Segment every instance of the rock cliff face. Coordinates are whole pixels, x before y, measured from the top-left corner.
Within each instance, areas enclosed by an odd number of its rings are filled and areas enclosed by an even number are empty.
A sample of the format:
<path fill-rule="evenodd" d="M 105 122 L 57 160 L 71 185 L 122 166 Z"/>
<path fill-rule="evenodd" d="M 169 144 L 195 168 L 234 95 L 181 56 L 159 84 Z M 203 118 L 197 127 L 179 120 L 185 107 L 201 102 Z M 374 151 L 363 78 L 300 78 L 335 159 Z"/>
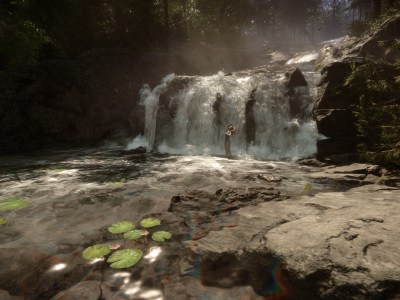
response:
<path fill-rule="evenodd" d="M 320 51 L 320 55 L 316 63 L 316 68 L 320 68 L 322 76 L 318 88 L 318 93 L 314 109 L 314 114 L 319 132 L 327 137 L 327 139 L 318 141 L 318 154 L 321 156 L 327 156 L 335 154 L 352 153 L 356 152 L 356 145 L 363 141 L 358 136 L 355 125 L 354 106 L 358 104 L 360 95 L 344 92 L 343 86 L 347 77 L 352 71 L 352 67 L 359 65 L 364 64 L 366 57 L 372 57 L 385 60 L 390 62 L 400 58 L 400 53 L 397 47 L 392 47 L 388 45 L 398 45 L 398 40 L 400 37 L 400 15 L 396 15 L 388 20 L 373 34 L 367 38 L 357 40 L 353 38 L 345 38 L 335 44 L 327 45 Z"/>

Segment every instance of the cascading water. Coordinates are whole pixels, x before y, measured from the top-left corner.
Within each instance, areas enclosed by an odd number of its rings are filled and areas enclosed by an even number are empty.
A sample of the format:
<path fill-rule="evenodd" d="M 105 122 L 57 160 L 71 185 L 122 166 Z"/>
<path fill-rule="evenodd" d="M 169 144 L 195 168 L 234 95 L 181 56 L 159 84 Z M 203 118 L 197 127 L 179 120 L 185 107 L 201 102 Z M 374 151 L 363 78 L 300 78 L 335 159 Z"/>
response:
<path fill-rule="evenodd" d="M 295 87 L 289 95 L 285 86 L 286 78 L 284 73 L 278 74 L 267 71 L 261 72 L 244 72 L 225 75 L 221 72 L 213 76 L 195 77 L 181 77 L 169 75 L 163 79 L 160 85 L 151 90 L 147 85 L 141 91 L 141 99 L 146 108 L 145 136 L 149 149 L 172 154 L 201 155 L 207 154 L 220 155 L 224 154 L 223 145 L 224 132 L 229 124 L 233 124 L 237 129 L 236 133 L 232 138 L 232 153 L 241 158 L 251 157 L 259 159 L 296 159 L 314 154 L 316 150 L 317 130 L 314 122 L 311 117 L 312 105 L 312 95 L 315 85 L 315 74 L 311 72 L 305 73 L 308 83 L 308 87 Z M 295 97 L 297 105 L 301 111 L 301 115 L 293 116 L 290 101 Z"/>

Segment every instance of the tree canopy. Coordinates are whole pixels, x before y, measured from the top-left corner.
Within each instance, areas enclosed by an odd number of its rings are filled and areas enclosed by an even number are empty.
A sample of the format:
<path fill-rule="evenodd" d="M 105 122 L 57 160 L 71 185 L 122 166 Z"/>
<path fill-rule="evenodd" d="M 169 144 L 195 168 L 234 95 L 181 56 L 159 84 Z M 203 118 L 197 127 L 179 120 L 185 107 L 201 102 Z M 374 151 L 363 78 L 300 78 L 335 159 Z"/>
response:
<path fill-rule="evenodd" d="M 239 46 L 242 41 L 250 39 L 266 42 L 289 42 L 308 43 L 341 35 L 347 30 L 350 23 L 376 17 L 384 10 L 396 7 L 398 0 L 262 0 L 75 0 L 1 0 L 0 5 L 0 68 L 9 68 L 46 59 L 74 56 L 92 48 L 128 48 L 134 51 L 140 51 L 168 49 L 169 41 L 194 41 L 210 43 L 222 43 Z"/>

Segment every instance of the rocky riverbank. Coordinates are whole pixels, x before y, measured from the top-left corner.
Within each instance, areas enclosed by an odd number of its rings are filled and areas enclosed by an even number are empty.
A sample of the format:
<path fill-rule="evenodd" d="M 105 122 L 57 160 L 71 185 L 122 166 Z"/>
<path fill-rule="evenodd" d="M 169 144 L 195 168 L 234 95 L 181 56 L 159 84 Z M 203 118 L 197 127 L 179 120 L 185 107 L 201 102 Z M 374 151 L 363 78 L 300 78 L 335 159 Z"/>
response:
<path fill-rule="evenodd" d="M 356 164 L 338 167 L 310 160 L 304 160 L 299 163 L 267 162 L 248 160 L 231 160 L 215 157 L 177 157 L 127 153 L 92 151 L 81 153 L 78 157 L 72 153 L 47 159 L 49 170 L 29 177 L 33 169 L 8 166 L 7 174 L 17 174 L 10 177 L 3 172 L 1 183 L 2 198 L 12 193 L 30 201 L 30 205 L 17 211 L 9 224 L 1 225 L 0 274 L 0 287 L 3 299 L 97 299 L 101 296 L 105 299 L 342 299 L 397 299 L 400 295 L 400 270 L 398 216 L 400 192 L 400 177 L 393 172 L 373 165 Z M 172 232 L 172 240 L 159 245 L 153 241 L 124 243 L 107 232 L 106 227 L 119 220 L 130 220 L 136 223 L 147 215 L 161 219 L 161 229 Z M 82 250 L 89 245 L 100 242 L 138 248 L 144 252 L 144 258 L 134 267 L 116 271 L 101 262 L 89 264 L 81 258 Z M 112 165 L 121 172 L 125 165 L 126 179 L 115 182 L 114 174 L 104 172 Z M 142 166 L 139 176 L 132 166 L 137 163 Z M 39 156 L 36 161 L 42 171 L 44 162 Z"/>

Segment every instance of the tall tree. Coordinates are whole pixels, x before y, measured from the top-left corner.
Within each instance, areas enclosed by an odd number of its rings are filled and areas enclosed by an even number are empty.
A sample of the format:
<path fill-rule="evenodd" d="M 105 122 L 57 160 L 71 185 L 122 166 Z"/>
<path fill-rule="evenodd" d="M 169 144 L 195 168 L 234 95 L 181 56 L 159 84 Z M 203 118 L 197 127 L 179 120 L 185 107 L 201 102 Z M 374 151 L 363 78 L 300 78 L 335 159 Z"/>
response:
<path fill-rule="evenodd" d="M 165 36 L 166 42 L 168 44 L 169 34 L 170 36 L 169 19 L 169 4 L 168 0 L 163 0 L 164 19 L 165 32 Z M 168 45 L 166 46 L 168 47 Z"/>
<path fill-rule="evenodd" d="M 381 15 L 382 7 L 382 0 L 372 0 L 373 4 L 373 17 L 375 18 L 379 17 L 380 13 Z"/>

